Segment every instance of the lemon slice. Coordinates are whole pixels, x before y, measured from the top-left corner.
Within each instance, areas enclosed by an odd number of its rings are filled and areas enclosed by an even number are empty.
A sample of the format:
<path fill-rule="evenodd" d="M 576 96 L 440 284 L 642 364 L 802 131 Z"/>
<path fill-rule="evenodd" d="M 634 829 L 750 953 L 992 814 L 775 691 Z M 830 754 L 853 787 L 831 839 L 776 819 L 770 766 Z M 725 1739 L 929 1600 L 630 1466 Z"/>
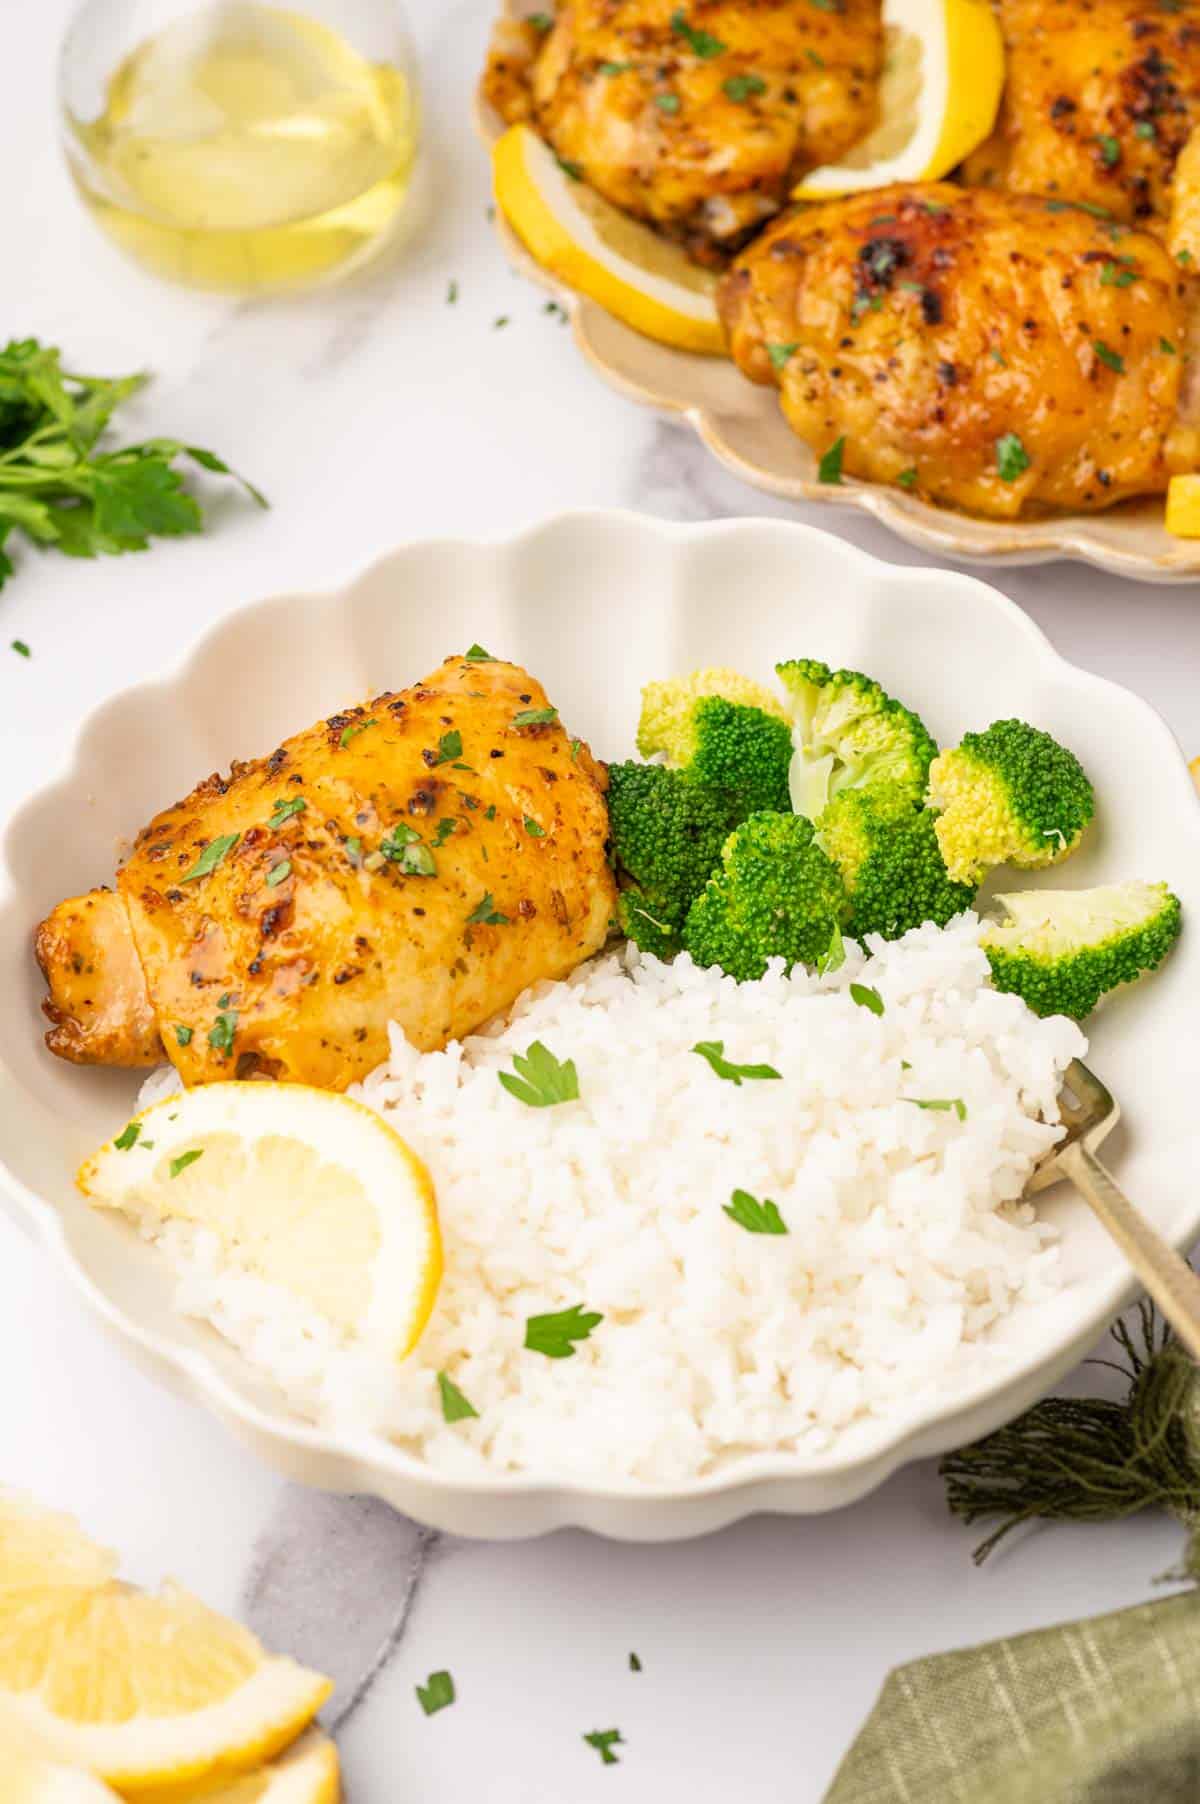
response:
<path fill-rule="evenodd" d="M 1171 477 L 1168 486 L 1165 522 L 1167 531 L 1176 536 L 1186 538 L 1200 538 L 1200 474 L 1189 473 Z"/>
<path fill-rule="evenodd" d="M 137 1804 L 338 1804 L 341 1794 L 338 1757 L 333 1743 L 313 1731 L 277 1760 L 231 1780 L 221 1779 L 194 1786 L 139 1792 Z M 91 1804 L 81 1795 L 79 1804 Z M 67 1797 L 62 1804 L 74 1804 Z"/>
<path fill-rule="evenodd" d="M 885 53 L 879 103 L 880 123 L 837 164 L 823 165 L 809 172 L 793 191 L 794 198 L 813 201 L 836 197 L 897 182 L 931 181 L 943 178 L 991 133 L 1004 86 L 1005 58 L 1002 33 L 989 0 L 884 0 Z"/>
<path fill-rule="evenodd" d="M 121 1804 L 120 1796 L 100 1780 L 78 1768 L 65 1767 L 34 1754 L 27 1754 L 7 1745 L 0 1735 L 0 1760 L 3 1764 L 4 1796 L 5 1804 Z"/>
<path fill-rule="evenodd" d="M 609 203 L 580 180 L 574 179 L 530 126 L 520 123 L 508 129 L 493 147 L 493 174 L 497 206 L 524 245 L 543 267 L 645 336 L 683 350 L 724 356 L 727 344 L 715 304 L 716 276 L 692 263 L 681 249 Z"/>
<path fill-rule="evenodd" d="M 150 1106 L 81 1167 L 76 1181 L 94 1205 L 124 1212 L 155 1235 L 169 1225 L 215 1236 L 224 1267 L 277 1286 L 331 1324 L 341 1344 L 358 1346 L 391 1361 L 403 1358 L 414 1346 L 430 1317 L 441 1276 L 442 1256 L 435 1199 L 427 1169 L 378 1114 L 344 1095 L 289 1084 L 229 1082 L 197 1087 Z"/>
<path fill-rule="evenodd" d="M 99 1587 L 114 1578 L 118 1567 L 117 1555 L 91 1542 L 73 1518 L 47 1510 L 20 1492 L 0 1486 L 0 1595 L 11 1587 L 60 1586 Z"/>

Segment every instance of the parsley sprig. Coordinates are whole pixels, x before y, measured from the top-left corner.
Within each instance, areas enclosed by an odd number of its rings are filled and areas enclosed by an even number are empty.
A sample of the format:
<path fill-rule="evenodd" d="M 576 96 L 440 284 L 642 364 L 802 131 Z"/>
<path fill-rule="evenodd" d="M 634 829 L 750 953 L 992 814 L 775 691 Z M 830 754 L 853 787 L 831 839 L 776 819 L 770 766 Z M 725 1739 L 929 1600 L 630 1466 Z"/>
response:
<path fill-rule="evenodd" d="M 754 1064 L 738 1065 L 724 1059 L 724 1041 L 711 1042 L 701 1042 L 694 1045 L 692 1051 L 706 1059 L 716 1076 L 731 1082 L 739 1088 L 745 1079 L 781 1079 L 781 1073 L 769 1064 Z"/>
<path fill-rule="evenodd" d="M 211 473 L 232 476 L 261 507 L 268 505 L 262 494 L 211 451 L 164 437 L 105 451 L 98 447 L 116 409 L 146 383 L 145 373 L 115 379 L 83 375 L 63 370 L 60 350 L 29 337 L 0 347 L 0 587 L 15 571 L 5 545 L 15 530 L 34 542 L 80 558 L 145 550 L 153 537 L 178 536 L 202 531 L 203 511 L 174 465 L 182 457 Z"/>
<path fill-rule="evenodd" d="M 789 1231 L 775 1203 L 769 1199 L 760 1201 L 744 1190 L 735 1189 L 729 1204 L 723 1206 L 723 1210 L 735 1223 L 750 1233 L 772 1235 L 786 1235 Z"/>
<path fill-rule="evenodd" d="M 501 1085 L 514 1097 L 532 1107 L 545 1107 L 579 1099 L 578 1074 L 572 1060 L 560 1062 L 541 1041 L 534 1041 L 524 1056 L 514 1053 L 512 1061 L 518 1076 L 502 1071 L 497 1074 Z"/>
<path fill-rule="evenodd" d="M 548 1358 L 561 1359 L 573 1357 L 575 1353 L 574 1343 L 589 1338 L 591 1331 L 604 1320 L 602 1313 L 585 1311 L 583 1304 L 575 1304 L 566 1310 L 528 1317 L 524 1345 L 527 1350 L 540 1352 Z"/>

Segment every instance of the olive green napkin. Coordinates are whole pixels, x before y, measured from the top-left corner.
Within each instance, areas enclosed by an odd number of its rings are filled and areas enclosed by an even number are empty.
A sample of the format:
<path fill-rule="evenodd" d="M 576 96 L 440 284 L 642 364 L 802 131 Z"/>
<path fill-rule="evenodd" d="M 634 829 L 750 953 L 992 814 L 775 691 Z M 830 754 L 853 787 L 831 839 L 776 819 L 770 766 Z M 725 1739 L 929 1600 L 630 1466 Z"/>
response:
<path fill-rule="evenodd" d="M 1192 1591 L 1090 1620 L 1032 1632 L 965 1650 L 921 1659 L 891 1672 L 868 1721 L 840 1767 L 824 1804 L 1200 1804 L 1200 1592 Z"/>

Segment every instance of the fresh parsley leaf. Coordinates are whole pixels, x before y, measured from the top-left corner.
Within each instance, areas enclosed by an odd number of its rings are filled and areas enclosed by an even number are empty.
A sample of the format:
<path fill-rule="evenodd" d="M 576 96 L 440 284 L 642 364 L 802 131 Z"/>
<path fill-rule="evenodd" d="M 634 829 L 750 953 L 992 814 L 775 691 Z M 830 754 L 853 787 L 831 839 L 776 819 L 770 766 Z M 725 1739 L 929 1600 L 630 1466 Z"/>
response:
<path fill-rule="evenodd" d="M 1120 161 L 1121 149 L 1118 139 L 1110 134 L 1101 134 L 1096 139 L 1104 165 L 1109 168 L 1113 167 Z"/>
<path fill-rule="evenodd" d="M 496 815 L 496 808 L 495 804 L 491 804 L 484 812 L 484 816 L 485 820 L 491 821 L 495 819 Z"/>
<path fill-rule="evenodd" d="M 171 1179 L 177 1178 L 183 1171 L 200 1159 L 203 1155 L 203 1147 L 186 1151 L 171 1159 L 169 1165 L 169 1175 Z"/>
<path fill-rule="evenodd" d="M 506 328 L 510 322 L 510 316 L 506 315 L 499 315 L 493 321 L 493 330 L 498 330 Z"/>
<path fill-rule="evenodd" d="M 1117 373 L 1125 374 L 1125 365 L 1123 357 L 1102 341 L 1094 340 L 1092 346 L 1095 354 L 1102 363 Z"/>
<path fill-rule="evenodd" d="M 579 751 L 582 741 L 576 737 L 570 740 L 570 757 L 573 762 L 577 761 Z"/>
<path fill-rule="evenodd" d="M 1183 249 L 1176 253 L 1176 263 L 1182 267 L 1186 267 L 1190 266 L 1193 260 L 1191 250 Z"/>
<path fill-rule="evenodd" d="M 688 21 L 684 10 L 680 8 L 673 13 L 670 21 L 672 30 L 675 35 L 684 39 L 695 54 L 706 61 L 723 53 L 727 47 L 722 41 L 707 31 L 693 27 Z"/>
<path fill-rule="evenodd" d="M 654 96 L 654 104 L 658 110 L 665 114 L 672 115 L 679 113 L 681 105 L 679 95 L 672 93 L 659 93 Z"/>
<path fill-rule="evenodd" d="M 743 73 L 728 77 L 722 84 L 723 93 L 735 104 L 743 104 L 750 99 L 766 92 L 767 82 L 760 76 L 753 73 Z"/>
<path fill-rule="evenodd" d="M 268 887 L 275 887 L 284 881 L 291 874 L 292 864 L 290 858 L 285 858 L 271 867 L 266 874 L 265 881 Z"/>
<path fill-rule="evenodd" d="M 527 834 L 536 838 L 545 837 L 545 829 L 535 820 L 531 817 L 525 816 L 523 822 L 524 828 Z"/>
<path fill-rule="evenodd" d="M 885 1013 L 885 1005 L 877 989 L 854 982 L 849 985 L 850 998 L 859 1006 L 867 1008 L 878 1017 Z"/>
<path fill-rule="evenodd" d="M 178 881 L 187 882 L 201 879 L 211 874 L 238 842 L 240 835 L 236 832 L 231 834 L 217 837 L 207 843 L 191 869 Z"/>
<path fill-rule="evenodd" d="M 135 1119 L 127 1125 L 120 1135 L 116 1136 L 113 1142 L 115 1148 L 123 1151 L 131 1149 L 137 1141 L 141 1132 L 141 1123 Z"/>
<path fill-rule="evenodd" d="M 27 659 L 31 658 L 31 651 L 29 645 L 25 642 L 19 639 L 14 639 L 11 643 L 11 649 L 17 654 Z"/>
<path fill-rule="evenodd" d="M 845 437 L 838 438 L 819 460 L 818 467 L 818 480 L 824 484 L 841 485 Z"/>
<path fill-rule="evenodd" d="M 445 1670 L 430 1673 L 425 1686 L 417 1685 L 415 1689 L 416 1695 L 425 1714 L 429 1716 L 453 1704 L 456 1700 L 456 1692 L 451 1674 Z"/>
<path fill-rule="evenodd" d="M 517 730 L 533 726 L 552 723 L 558 719 L 558 710 L 554 706 L 540 709 L 528 709 L 520 711 L 513 716 L 511 724 Z"/>
<path fill-rule="evenodd" d="M 450 762 L 461 757 L 462 749 L 462 740 L 460 731 L 452 729 L 441 736 L 439 740 L 437 764 Z"/>
<path fill-rule="evenodd" d="M 456 279 L 452 279 L 448 282 L 446 296 L 446 303 L 451 305 L 456 304 L 459 296 L 459 285 Z"/>
<path fill-rule="evenodd" d="M 558 166 L 569 179 L 576 182 L 582 181 L 584 176 L 584 169 L 582 163 L 576 160 L 567 159 L 555 153 L 555 160 Z"/>
<path fill-rule="evenodd" d="M 729 1204 L 723 1206 L 723 1210 L 735 1223 L 751 1233 L 770 1235 L 786 1235 L 789 1231 L 773 1201 L 765 1198 L 761 1203 L 749 1193 L 740 1189 L 735 1189 Z"/>
<path fill-rule="evenodd" d="M 965 1103 L 960 1099 L 927 1099 L 905 1098 L 904 1100 L 923 1110 L 945 1112 L 953 1111 L 961 1122 L 967 1120 L 967 1109 Z"/>
<path fill-rule="evenodd" d="M 401 828 L 393 828 L 392 836 L 380 842 L 380 850 L 389 861 L 394 862 L 403 874 L 428 878 L 437 876 L 437 866 L 432 851 L 409 829 L 404 830 L 412 837 L 403 839 L 398 838 Z"/>
<path fill-rule="evenodd" d="M 453 817 L 443 817 L 439 822 L 430 843 L 434 850 L 439 849 L 454 831 L 457 823 Z"/>
<path fill-rule="evenodd" d="M 610 77 L 619 75 L 632 69 L 635 65 L 629 61 L 603 61 L 598 65 L 599 73 Z"/>
<path fill-rule="evenodd" d="M 344 749 L 357 735 L 378 723 L 376 719 L 371 718 L 364 721 L 350 723 L 342 731 L 339 737 L 339 746 Z"/>
<path fill-rule="evenodd" d="M 478 1412 L 444 1371 L 438 1371 L 437 1378 L 441 1399 L 444 1421 L 449 1424 L 470 1418 L 478 1418 Z"/>
<path fill-rule="evenodd" d="M 343 842 L 344 849 L 351 864 L 357 868 L 362 864 L 362 842 L 359 836 L 347 836 Z"/>
<path fill-rule="evenodd" d="M 468 924 L 487 924 L 491 925 L 510 924 L 510 918 L 495 908 L 494 898 L 490 892 L 485 892 L 481 900 L 467 917 Z"/>
<path fill-rule="evenodd" d="M 839 925 L 835 922 L 826 951 L 817 960 L 816 967 L 818 975 L 828 975 L 841 968 L 845 961 L 845 948 L 843 936 Z"/>
<path fill-rule="evenodd" d="M 1002 481 L 1013 482 L 1030 466 L 1031 460 L 1019 436 L 1012 431 L 997 439 L 995 447 L 997 470 Z"/>
<path fill-rule="evenodd" d="M 624 1740 L 620 1731 L 616 1728 L 603 1731 L 596 1730 L 583 1735 L 584 1742 L 597 1751 L 604 1765 L 619 1764 L 619 1757 L 611 1751 L 614 1745 L 624 1745 Z"/>
<path fill-rule="evenodd" d="M 1176 347 L 1173 343 L 1164 337 L 1160 337 L 1159 344 L 1160 351 L 1168 355 L 1177 355 Z"/>
<path fill-rule="evenodd" d="M 1100 270 L 1100 279 L 1101 285 L 1126 288 L 1138 280 L 1138 272 L 1126 263 L 1110 260 L 1103 263 Z"/>
<path fill-rule="evenodd" d="M 1143 140 L 1154 140 L 1157 135 L 1156 126 L 1152 120 L 1142 120 L 1136 124 L 1134 129 L 1136 137 Z"/>
<path fill-rule="evenodd" d="M 276 830 L 288 819 L 306 810 L 307 806 L 306 799 L 300 795 L 289 798 L 281 798 L 274 803 L 274 811 L 267 824 L 269 829 Z"/>
<path fill-rule="evenodd" d="M 575 1304 L 566 1310 L 528 1317 L 524 1345 L 527 1350 L 536 1351 L 551 1359 L 563 1359 L 575 1356 L 575 1349 L 573 1343 L 588 1339 L 591 1333 L 604 1319 L 601 1313 L 585 1311 L 582 1304 Z"/>
<path fill-rule="evenodd" d="M 788 343 L 773 343 L 768 345 L 768 355 L 773 369 L 779 371 L 786 367 L 791 358 L 799 348 L 799 341 Z"/>
<path fill-rule="evenodd" d="M 475 642 L 464 655 L 464 661 L 470 663 L 483 663 L 496 661 L 494 657 L 479 644 Z"/>
<path fill-rule="evenodd" d="M 718 1077 L 731 1082 L 738 1088 L 745 1079 L 781 1079 L 781 1073 L 769 1064 L 736 1065 L 724 1059 L 724 1041 L 711 1042 L 701 1042 L 694 1045 L 692 1051 L 705 1059 Z"/>
<path fill-rule="evenodd" d="M 181 1048 L 189 1045 L 193 1037 L 194 1030 L 189 1026 L 181 1024 L 176 1024 L 174 1030 L 177 1043 Z"/>
<path fill-rule="evenodd" d="M 518 1076 L 503 1071 L 498 1073 L 499 1082 L 514 1097 L 532 1107 L 547 1107 L 579 1099 L 577 1072 L 573 1061 L 567 1060 L 560 1063 L 542 1042 L 534 1041 L 524 1055 L 514 1054 L 512 1061 Z"/>
<path fill-rule="evenodd" d="M 207 1037 L 208 1043 L 214 1050 L 228 1057 L 233 1047 L 238 1021 L 238 1011 L 231 1009 L 220 1011 Z"/>
<path fill-rule="evenodd" d="M 913 489 L 917 486 L 919 479 L 917 467 L 909 467 L 899 473 L 896 480 L 899 486 L 909 490 Z"/>
<path fill-rule="evenodd" d="M 629 1666 L 631 1671 L 636 1672 L 641 1672 L 643 1668 L 640 1658 L 636 1652 L 630 1652 L 629 1657 Z"/>

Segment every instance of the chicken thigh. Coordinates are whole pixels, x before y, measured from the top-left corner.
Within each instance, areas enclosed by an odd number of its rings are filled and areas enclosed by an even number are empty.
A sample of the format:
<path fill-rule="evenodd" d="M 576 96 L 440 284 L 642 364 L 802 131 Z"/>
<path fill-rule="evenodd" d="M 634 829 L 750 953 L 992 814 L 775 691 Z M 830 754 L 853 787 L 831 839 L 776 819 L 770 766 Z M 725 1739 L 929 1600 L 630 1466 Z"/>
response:
<path fill-rule="evenodd" d="M 50 1050 L 75 1062 L 146 1067 L 169 1057 L 188 1084 L 259 1075 L 342 1090 L 387 1057 L 390 1019 L 424 1052 L 475 1029 L 538 979 L 562 978 L 604 943 L 616 898 L 607 856 L 606 774 L 580 741 L 569 738 L 540 685 L 516 665 L 469 655 L 450 659 L 421 685 L 333 716 L 224 778 L 213 776 L 143 829 L 115 885 L 60 904 L 38 930 L 35 950 L 49 985 Z"/>
<path fill-rule="evenodd" d="M 1200 441 L 1186 395 L 1195 283 L 1154 236 L 1120 228 L 1064 201 L 931 184 L 893 187 L 804 210 L 775 222 L 738 260 L 721 285 L 718 299 L 736 363 L 754 380 L 779 386 L 784 414 L 798 435 L 823 455 L 838 447 L 823 475 L 837 481 L 841 472 L 907 488 L 939 502 L 1002 519 L 1045 508 L 1095 511 L 1128 496 L 1164 490 L 1171 474 L 1196 467 Z"/>
<path fill-rule="evenodd" d="M 564 163 L 610 201 L 681 239 L 700 260 L 713 260 L 778 211 L 803 171 L 838 157 L 874 125 L 882 43 L 880 0 L 690 0 L 569 0 L 546 31 L 502 21 L 484 78 L 483 93 L 509 123 L 531 118 Z"/>

